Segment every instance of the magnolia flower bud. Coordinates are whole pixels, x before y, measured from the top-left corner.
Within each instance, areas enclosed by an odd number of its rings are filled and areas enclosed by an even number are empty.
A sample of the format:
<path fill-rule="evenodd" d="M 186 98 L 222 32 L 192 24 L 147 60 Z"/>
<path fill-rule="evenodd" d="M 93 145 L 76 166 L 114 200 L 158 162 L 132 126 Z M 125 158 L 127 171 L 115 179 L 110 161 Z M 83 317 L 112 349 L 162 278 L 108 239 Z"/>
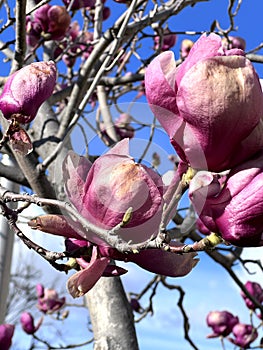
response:
<path fill-rule="evenodd" d="M 1 350 L 9 350 L 11 346 L 12 342 L 12 338 L 14 333 L 15 326 L 10 324 L 1 324 L 0 327 L 0 346 Z"/>
<path fill-rule="evenodd" d="M 194 42 L 193 41 L 188 39 L 184 39 L 181 43 L 180 53 L 182 58 L 184 59 L 188 56 L 190 51 L 194 44 Z"/>
<path fill-rule="evenodd" d="M 166 51 L 173 47 L 176 44 L 177 38 L 176 34 L 171 33 L 169 29 L 165 29 L 161 40 L 160 36 L 155 36 L 154 39 L 154 49 L 156 50 L 160 49 L 162 51 Z M 158 46 L 162 45 L 161 46 L 161 47 Z"/>
<path fill-rule="evenodd" d="M 36 326 L 35 327 L 34 320 L 34 319 L 32 315 L 28 312 L 24 312 L 21 314 L 20 321 L 21 325 L 24 331 L 28 334 L 33 334 L 38 330 L 42 323 L 43 319 L 41 318 L 38 322 Z"/>
<path fill-rule="evenodd" d="M 13 119 L 24 124 L 32 121 L 35 117 L 39 108 L 43 102 L 51 96 L 56 82 L 56 67 L 53 61 L 47 62 L 36 62 L 24 67 L 8 77 L 2 93 L 0 97 L 0 109 L 6 119 Z"/>
<path fill-rule="evenodd" d="M 243 38 L 239 37 L 228 36 L 228 40 L 225 38 L 222 39 L 222 42 L 225 49 L 233 49 L 235 48 L 240 49 L 244 51 L 246 47 L 246 42 Z"/>

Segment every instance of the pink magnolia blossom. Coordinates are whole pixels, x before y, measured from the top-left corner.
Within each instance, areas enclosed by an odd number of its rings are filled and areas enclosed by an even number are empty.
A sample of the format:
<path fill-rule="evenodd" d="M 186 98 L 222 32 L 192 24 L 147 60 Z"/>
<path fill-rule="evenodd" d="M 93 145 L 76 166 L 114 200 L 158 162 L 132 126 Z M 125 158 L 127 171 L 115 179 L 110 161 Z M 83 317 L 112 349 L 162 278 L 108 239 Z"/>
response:
<path fill-rule="evenodd" d="M 171 32 L 169 29 L 165 29 L 163 34 L 162 39 L 158 35 L 154 37 L 154 49 L 156 50 L 160 49 L 162 51 L 166 51 L 172 48 L 176 43 L 177 39 L 177 35 L 172 33 Z M 160 46 L 161 44 L 161 48 Z"/>
<path fill-rule="evenodd" d="M 21 314 L 20 321 L 21 325 L 23 330 L 28 334 L 32 335 L 33 334 L 38 330 L 41 325 L 43 321 L 43 318 L 41 318 L 38 322 L 36 326 L 34 323 L 34 319 L 32 315 L 28 312 L 24 312 Z"/>
<path fill-rule="evenodd" d="M 263 177 L 263 153 L 261 152 L 248 161 L 232 169 L 226 179 L 225 178 L 219 179 L 211 173 L 202 171 L 198 172 L 190 183 L 189 192 L 190 197 L 201 220 L 208 229 L 213 232 L 219 233 L 223 239 L 237 246 L 263 246 L 263 189 L 262 185 Z"/>
<path fill-rule="evenodd" d="M 65 7 L 62 6 L 45 4 L 35 11 L 33 18 L 29 17 L 27 19 L 26 29 L 27 35 L 27 41 L 30 46 L 35 46 L 41 38 L 47 40 L 59 40 L 63 38 L 68 30 L 71 20 L 71 18 Z"/>
<path fill-rule="evenodd" d="M 258 77 L 250 61 L 244 56 L 244 52 L 239 49 L 225 50 L 222 45 L 221 38 L 215 34 L 211 34 L 207 37 L 204 35 L 195 43 L 185 61 L 177 68 L 172 52 L 168 51 L 161 54 L 153 60 L 146 70 L 145 79 L 146 96 L 152 110 L 170 137 L 172 143 L 181 159 L 196 169 L 207 169 L 211 171 L 219 172 L 230 168 L 244 161 L 263 147 L 263 122 L 261 118 L 263 114 L 263 97 Z"/>
<path fill-rule="evenodd" d="M 56 83 L 56 67 L 53 61 L 47 62 L 36 62 L 24 67 L 16 72 L 9 76 L 0 97 L 0 109 L 6 119 L 14 119 L 19 122 L 24 124 L 32 121 L 35 117 L 39 108 L 43 102 L 51 96 Z"/>
<path fill-rule="evenodd" d="M 214 333 L 211 334 L 206 337 L 211 338 L 222 336 L 226 336 L 230 334 L 233 328 L 239 321 L 238 317 L 232 315 L 230 312 L 226 311 L 211 311 L 207 316 L 206 321 L 208 326 L 212 328 Z"/>
<path fill-rule="evenodd" d="M 142 242 L 158 232 L 163 204 L 162 196 L 163 192 L 163 184 L 160 176 L 153 170 L 143 165 L 136 163 L 133 158 L 129 156 L 129 149 L 128 139 L 124 139 L 104 155 L 100 157 L 92 164 L 85 157 L 80 157 L 72 152 L 67 156 L 63 164 L 63 172 L 66 190 L 68 197 L 80 213 L 83 216 L 92 223 L 101 228 L 109 230 L 122 222 L 123 217 L 128 208 L 132 207 L 132 217 L 128 224 L 117 233 L 126 241 L 132 240 L 135 243 Z M 93 232 L 86 232 L 85 238 L 95 243 L 104 244 Z"/>
<path fill-rule="evenodd" d="M 37 308 L 42 312 L 46 314 L 47 313 L 51 313 L 55 312 L 59 310 L 64 306 L 66 301 L 65 297 L 59 297 L 57 292 L 53 289 L 49 289 L 42 287 L 42 289 L 38 283 L 37 287 L 38 301 Z M 41 289 L 41 294 L 40 292 Z"/>
<path fill-rule="evenodd" d="M 12 339 L 14 332 L 15 326 L 10 324 L 1 324 L 0 327 L 0 346 L 1 350 L 9 350 L 12 344 Z"/>
<path fill-rule="evenodd" d="M 242 348 L 242 349 L 246 349 L 250 348 L 250 344 L 258 337 L 258 333 L 256 329 L 251 325 L 247 324 L 238 323 L 233 327 L 232 331 L 235 338 L 229 337 L 228 340 L 229 340 L 234 344 Z"/>
<path fill-rule="evenodd" d="M 230 36 L 229 35 L 228 40 L 225 38 L 222 39 L 223 47 L 224 45 L 225 49 L 233 49 L 235 48 L 240 49 L 244 51 L 246 47 L 246 41 L 241 37 L 236 37 Z"/>
<path fill-rule="evenodd" d="M 88 160 L 70 151 L 63 164 L 65 186 L 68 197 L 83 217 L 99 228 L 109 230 L 121 223 L 128 208 L 133 208 L 130 220 L 117 233 L 126 241 L 131 240 L 136 243 L 144 241 L 157 233 L 159 229 L 163 204 L 163 182 L 157 173 L 143 165 L 138 164 L 128 155 L 128 139 L 124 139 L 92 164 Z M 117 276 L 127 272 L 125 269 L 111 264 L 111 259 L 135 263 L 144 269 L 156 273 L 173 277 L 187 275 L 197 263 L 196 253 L 191 253 L 179 255 L 161 249 L 142 250 L 137 253 L 122 253 L 111 247 L 94 232 L 85 230 L 80 224 L 65 216 L 53 215 L 45 215 L 32 220 L 28 223 L 31 227 L 49 233 L 66 237 L 66 250 L 82 257 L 75 259 L 81 270 L 71 276 L 68 282 L 68 290 L 74 298 L 83 295 L 94 286 L 101 276 Z M 181 243 L 171 242 L 171 246 L 183 245 Z"/>
<path fill-rule="evenodd" d="M 263 303 L 263 290 L 260 284 L 256 282 L 253 282 L 250 281 L 246 282 L 245 286 L 248 292 L 261 304 Z M 252 310 L 255 310 L 257 307 L 245 294 L 242 290 L 241 293 L 241 295 L 245 302 L 247 307 Z"/>

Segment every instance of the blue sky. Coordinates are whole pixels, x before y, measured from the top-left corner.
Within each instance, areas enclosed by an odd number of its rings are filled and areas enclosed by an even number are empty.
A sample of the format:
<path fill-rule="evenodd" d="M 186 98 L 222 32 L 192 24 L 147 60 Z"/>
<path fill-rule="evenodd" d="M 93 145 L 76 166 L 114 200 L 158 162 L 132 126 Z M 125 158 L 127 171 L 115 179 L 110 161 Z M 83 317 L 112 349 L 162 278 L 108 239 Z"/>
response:
<path fill-rule="evenodd" d="M 227 310 L 239 316 L 242 322 L 249 322 L 249 314 L 246 308 L 237 288 L 222 268 L 203 253 L 201 253 L 199 263 L 192 273 L 183 278 L 169 280 L 183 287 L 186 293 L 184 305 L 191 324 L 190 336 L 200 350 L 218 350 L 220 346 L 218 339 L 205 340 L 206 335 L 211 333 L 205 323 L 205 317 L 210 310 Z M 154 309 L 155 313 L 153 317 L 148 317 L 136 326 L 141 350 L 187 350 L 192 348 L 183 340 L 182 325 L 182 317 L 176 304 L 178 296 L 177 291 L 169 291 L 161 287 L 154 301 Z M 177 16 L 172 18 L 169 23 L 170 29 L 177 31 L 204 31 L 209 30 L 211 24 L 214 19 L 218 19 L 221 26 L 227 28 L 229 23 L 226 13 L 228 0 L 214 0 L 198 4 L 192 8 L 186 8 Z M 262 0 L 244 0 L 236 19 L 237 32 L 232 34 L 241 36 L 246 39 L 248 52 L 263 42 L 262 22 L 263 4 Z M 86 311 L 73 311 L 63 325 L 63 332 L 70 335 L 70 342 L 83 341 L 89 338 L 86 334 L 87 315 Z M 152 278 L 151 274 L 129 263 L 128 267 L 129 273 L 122 278 L 127 291 L 139 292 L 148 281 Z M 41 269 L 45 277 L 43 282 L 53 284 L 55 279 L 59 278 L 58 287 L 64 288 L 66 278 L 55 271 L 34 254 L 29 253 L 27 249 L 21 248 L 23 256 L 27 255 L 29 259 Z M 15 333 L 13 350 L 24 350 L 29 342 L 30 336 L 22 335 L 18 326 Z M 161 148 L 166 149 L 167 155 L 173 151 L 162 132 L 158 131 L 156 138 L 156 144 L 162 143 Z M 256 274 L 250 276 L 236 266 L 240 278 L 245 282 L 249 279 L 262 282 L 262 275 Z M 245 250 L 245 256 L 252 258 L 262 258 L 262 248 Z M 56 241 L 52 239 L 47 240 L 47 236 L 34 232 L 34 237 L 40 238 L 40 244 L 54 246 Z M 125 5 L 114 3 L 108 0 L 108 6 L 114 7 L 113 16 L 117 17 L 120 10 L 125 9 Z M 178 53 L 181 41 L 186 37 L 196 40 L 198 36 L 189 36 L 180 35 L 174 50 L 178 58 Z M 263 64 L 256 67 L 259 76 L 263 78 Z M 163 162 L 162 167 L 162 173 L 170 167 L 169 162 Z M 233 349 L 233 346 L 226 343 L 226 349 Z M 83 151 L 82 146 L 77 146 L 79 153 Z M 146 134 L 142 134 L 142 139 L 147 138 Z"/>

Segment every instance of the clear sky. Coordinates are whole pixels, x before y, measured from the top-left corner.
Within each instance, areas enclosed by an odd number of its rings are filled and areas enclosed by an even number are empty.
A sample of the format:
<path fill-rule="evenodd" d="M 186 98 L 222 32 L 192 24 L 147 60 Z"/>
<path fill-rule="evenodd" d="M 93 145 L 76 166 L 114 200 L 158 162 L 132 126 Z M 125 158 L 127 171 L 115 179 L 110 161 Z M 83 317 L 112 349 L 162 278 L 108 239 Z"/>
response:
<path fill-rule="evenodd" d="M 211 332 L 205 324 L 205 319 L 208 312 L 212 310 L 227 310 L 240 317 L 241 322 L 249 322 L 249 314 L 246 308 L 237 288 L 222 268 L 201 252 L 199 264 L 187 277 L 168 280 L 182 286 L 186 293 L 184 304 L 191 325 L 190 336 L 200 350 L 220 350 L 219 340 L 205 340 L 206 335 Z M 161 287 L 154 299 L 154 315 L 143 320 L 136 326 L 141 350 L 191 350 L 190 345 L 183 340 L 182 321 L 182 316 L 177 306 L 178 295 L 177 291 L 169 291 Z M 226 14 L 228 2 L 227 0 L 211 0 L 183 10 L 178 16 L 172 18 L 169 23 L 171 30 L 179 31 L 204 31 L 209 30 L 211 24 L 216 18 L 224 29 L 230 25 Z M 263 0 L 243 0 L 240 11 L 236 17 L 235 24 L 238 31 L 232 34 L 244 37 L 247 43 L 247 51 L 252 50 L 263 42 L 262 18 Z M 63 325 L 63 331 L 66 335 L 70 334 L 71 342 L 88 340 L 85 331 L 88 318 L 85 311 L 73 311 Z M 127 291 L 139 292 L 147 282 L 154 276 L 130 263 L 128 267 L 129 272 L 122 278 Z M 40 262 L 39 258 L 30 256 L 31 260 L 41 267 L 46 283 L 53 283 L 59 273 L 52 270 L 46 263 Z M 18 326 L 15 333 L 13 350 L 24 350 L 29 342 L 29 337 L 21 333 Z M 258 274 L 249 275 L 235 267 L 244 283 L 249 279 L 263 283 Z M 247 257 L 254 258 L 258 257 L 262 261 L 262 248 L 248 249 L 244 252 Z M 107 0 L 107 5 L 113 9 L 113 16 L 117 17 L 119 13 L 126 5 L 117 4 L 111 0 Z M 198 36 L 189 36 L 180 35 L 174 50 L 177 57 L 182 39 L 186 37 L 196 41 Z M 263 78 L 263 64 L 256 66 L 259 76 Z M 44 246 L 47 242 L 47 238 L 41 234 L 37 234 L 43 240 Z M 64 285 L 66 278 L 61 276 L 60 288 Z M 226 350 L 233 349 L 232 345 L 226 343 Z M 22 255 L 28 254 L 28 250 L 24 249 Z M 61 1 L 51 1 L 52 5 Z M 164 144 L 168 145 L 167 140 L 163 140 Z M 164 167 L 168 167 L 168 162 Z M 43 334 L 48 334 L 43 330 Z M 170 149 L 166 152 L 170 153 Z"/>

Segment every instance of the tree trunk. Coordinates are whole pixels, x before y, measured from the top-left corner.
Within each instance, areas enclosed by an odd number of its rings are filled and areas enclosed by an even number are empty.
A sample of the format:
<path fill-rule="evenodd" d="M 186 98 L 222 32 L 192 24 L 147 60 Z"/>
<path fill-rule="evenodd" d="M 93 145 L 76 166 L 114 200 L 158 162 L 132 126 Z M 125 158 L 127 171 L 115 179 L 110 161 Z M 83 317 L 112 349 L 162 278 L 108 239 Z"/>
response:
<path fill-rule="evenodd" d="M 102 277 L 91 290 L 87 293 L 86 297 L 93 329 L 94 337 L 94 350 L 139 350 L 138 346 L 132 311 L 119 277 Z"/>

